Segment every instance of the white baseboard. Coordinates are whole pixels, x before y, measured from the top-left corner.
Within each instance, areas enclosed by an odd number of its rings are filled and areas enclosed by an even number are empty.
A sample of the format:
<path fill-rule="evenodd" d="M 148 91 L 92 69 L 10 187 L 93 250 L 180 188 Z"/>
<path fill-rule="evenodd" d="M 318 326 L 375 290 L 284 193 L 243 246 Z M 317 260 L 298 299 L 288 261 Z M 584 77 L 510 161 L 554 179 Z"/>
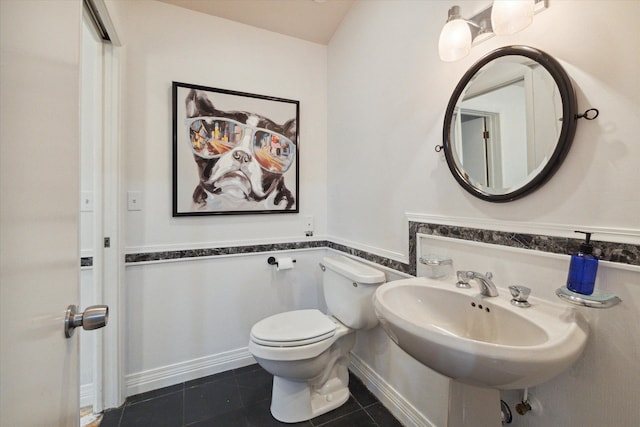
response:
<path fill-rule="evenodd" d="M 383 378 L 361 359 L 352 353 L 351 356 L 350 369 L 394 416 L 397 419 L 405 426 L 410 427 L 436 427 L 421 413 L 399 393 Z"/>
<path fill-rule="evenodd" d="M 93 406 L 95 398 L 94 397 L 94 386 L 93 382 L 88 384 L 84 384 L 80 386 L 80 408 L 84 408 L 86 407 Z"/>
<path fill-rule="evenodd" d="M 126 395 L 130 396 L 150 391 L 188 381 L 256 363 L 256 362 L 246 347 L 238 349 L 186 361 L 127 375 L 125 376 L 126 386 Z"/>

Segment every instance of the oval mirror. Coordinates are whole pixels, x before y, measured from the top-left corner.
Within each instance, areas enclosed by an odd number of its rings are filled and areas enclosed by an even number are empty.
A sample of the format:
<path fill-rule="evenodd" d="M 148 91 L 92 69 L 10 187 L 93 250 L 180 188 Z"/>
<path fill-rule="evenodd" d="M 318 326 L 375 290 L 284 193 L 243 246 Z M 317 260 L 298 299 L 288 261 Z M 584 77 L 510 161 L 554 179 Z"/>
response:
<path fill-rule="evenodd" d="M 455 178 L 463 188 L 475 196 L 491 202 L 504 202 L 514 200 L 535 190 L 550 178 L 560 165 L 568 152 L 575 134 L 577 105 L 574 91 L 568 75 L 556 60 L 540 50 L 523 46 L 510 46 L 497 49 L 481 59 L 465 74 L 457 86 L 450 100 L 446 111 L 443 134 L 445 156 L 449 167 Z"/>

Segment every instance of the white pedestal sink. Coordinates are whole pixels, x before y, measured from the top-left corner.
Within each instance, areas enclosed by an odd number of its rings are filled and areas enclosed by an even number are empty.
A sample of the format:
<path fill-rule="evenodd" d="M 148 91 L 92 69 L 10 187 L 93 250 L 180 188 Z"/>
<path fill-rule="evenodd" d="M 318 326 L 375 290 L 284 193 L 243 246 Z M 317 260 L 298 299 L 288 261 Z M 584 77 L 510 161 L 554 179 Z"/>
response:
<path fill-rule="evenodd" d="M 500 288 L 498 297 L 482 297 L 477 288 L 457 289 L 454 282 L 445 282 L 421 277 L 390 282 L 379 287 L 374 295 L 374 306 L 384 330 L 399 347 L 423 364 L 455 381 L 456 385 L 451 390 L 449 418 L 453 421 L 456 417 L 451 405 L 464 400 L 453 401 L 455 394 L 471 396 L 477 386 L 479 395 L 486 388 L 496 397 L 497 418 L 499 426 L 499 389 L 516 389 L 534 386 L 555 377 L 573 364 L 583 351 L 589 332 L 587 321 L 575 308 L 531 298 L 531 307 L 523 308 L 511 305 L 509 291 Z M 472 412 L 470 406 L 464 406 L 467 416 Z M 474 387 L 460 388 L 457 384 L 467 384 Z"/>

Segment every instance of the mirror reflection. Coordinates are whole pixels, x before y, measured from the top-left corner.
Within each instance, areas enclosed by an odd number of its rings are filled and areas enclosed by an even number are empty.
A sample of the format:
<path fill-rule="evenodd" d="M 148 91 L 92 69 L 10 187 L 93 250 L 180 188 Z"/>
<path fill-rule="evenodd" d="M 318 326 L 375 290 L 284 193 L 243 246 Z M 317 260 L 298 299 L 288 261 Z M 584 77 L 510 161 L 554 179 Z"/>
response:
<path fill-rule="evenodd" d="M 558 88 L 551 74 L 537 62 L 523 56 L 509 56 L 500 58 L 484 66 L 467 85 L 455 110 L 452 139 L 455 159 L 459 166 L 467 172 L 469 179 L 493 193 L 500 193 L 520 187 L 527 182 L 530 175 L 539 172 L 549 160 L 560 135 L 562 120 L 562 102 Z"/>
<path fill-rule="evenodd" d="M 568 152 L 575 132 L 575 95 L 569 78 L 558 62 L 548 55 L 533 48 L 521 46 L 512 46 L 498 49 L 480 60 L 463 77 L 450 100 L 445 117 L 444 130 L 444 149 L 447 162 L 456 180 L 470 193 L 485 200 L 499 202 L 514 200 L 536 189 L 555 172 Z"/>

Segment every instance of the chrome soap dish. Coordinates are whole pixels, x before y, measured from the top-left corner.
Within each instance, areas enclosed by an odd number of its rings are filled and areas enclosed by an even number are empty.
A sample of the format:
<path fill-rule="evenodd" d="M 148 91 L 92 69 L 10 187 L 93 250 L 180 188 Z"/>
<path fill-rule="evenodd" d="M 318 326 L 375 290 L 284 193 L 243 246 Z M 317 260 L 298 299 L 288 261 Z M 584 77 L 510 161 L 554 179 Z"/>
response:
<path fill-rule="evenodd" d="M 431 278 L 437 279 L 447 277 L 452 273 L 453 267 L 452 259 L 450 257 L 433 254 L 428 254 L 419 258 L 419 262 L 425 266 L 425 276 Z"/>
<path fill-rule="evenodd" d="M 585 295 L 574 292 L 570 290 L 565 286 L 556 289 L 556 295 L 561 299 L 572 304 L 593 308 L 609 308 L 619 304 L 622 300 L 614 294 L 605 293 L 596 291 L 591 295 Z"/>

